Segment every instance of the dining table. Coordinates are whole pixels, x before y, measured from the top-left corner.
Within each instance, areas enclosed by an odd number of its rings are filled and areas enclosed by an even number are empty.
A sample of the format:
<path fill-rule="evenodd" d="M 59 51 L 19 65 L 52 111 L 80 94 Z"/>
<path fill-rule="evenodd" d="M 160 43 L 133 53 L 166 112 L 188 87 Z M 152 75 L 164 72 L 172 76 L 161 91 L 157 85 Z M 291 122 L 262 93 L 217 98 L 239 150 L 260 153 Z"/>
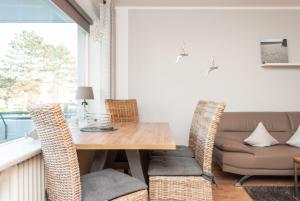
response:
<path fill-rule="evenodd" d="M 98 169 L 111 168 L 114 161 L 118 150 L 124 150 L 127 158 L 130 170 L 132 176 L 141 180 L 147 183 L 147 178 L 148 158 L 150 150 L 176 150 L 176 145 L 174 136 L 170 128 L 169 123 L 161 122 L 138 122 L 134 123 L 116 123 L 111 126 L 116 130 L 110 131 L 103 131 L 89 132 L 83 131 L 78 127 L 72 127 L 71 130 L 74 144 L 77 150 L 101 150 L 100 154 L 97 156 L 99 160 L 97 165 Z M 96 123 L 88 126 L 94 127 L 101 126 Z"/>

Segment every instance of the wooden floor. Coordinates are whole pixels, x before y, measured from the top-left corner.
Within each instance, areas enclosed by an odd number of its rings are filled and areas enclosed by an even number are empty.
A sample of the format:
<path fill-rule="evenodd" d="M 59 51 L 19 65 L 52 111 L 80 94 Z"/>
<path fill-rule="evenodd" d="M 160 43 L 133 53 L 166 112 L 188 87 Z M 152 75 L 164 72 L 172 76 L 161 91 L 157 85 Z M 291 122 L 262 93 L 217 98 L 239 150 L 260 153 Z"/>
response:
<path fill-rule="evenodd" d="M 237 182 L 236 181 L 241 177 L 236 175 L 227 173 L 223 173 L 217 164 L 213 164 L 213 171 L 217 181 L 218 185 L 218 187 L 214 186 L 213 191 L 214 201 L 250 201 L 252 200 L 245 191 L 242 187 L 236 187 L 233 185 Z M 253 177 L 244 183 L 244 186 L 292 186 L 293 184 L 293 177 Z"/>

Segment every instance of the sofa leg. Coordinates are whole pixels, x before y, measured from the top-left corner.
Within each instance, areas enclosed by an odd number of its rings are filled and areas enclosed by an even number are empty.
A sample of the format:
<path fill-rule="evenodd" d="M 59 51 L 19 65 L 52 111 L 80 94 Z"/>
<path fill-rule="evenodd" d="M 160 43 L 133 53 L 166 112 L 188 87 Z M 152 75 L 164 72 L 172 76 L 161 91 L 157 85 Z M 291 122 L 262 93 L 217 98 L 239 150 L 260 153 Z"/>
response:
<path fill-rule="evenodd" d="M 237 181 L 235 185 L 237 187 L 242 187 L 243 183 L 248 179 L 252 176 L 251 175 L 248 175 L 244 176 Z"/>

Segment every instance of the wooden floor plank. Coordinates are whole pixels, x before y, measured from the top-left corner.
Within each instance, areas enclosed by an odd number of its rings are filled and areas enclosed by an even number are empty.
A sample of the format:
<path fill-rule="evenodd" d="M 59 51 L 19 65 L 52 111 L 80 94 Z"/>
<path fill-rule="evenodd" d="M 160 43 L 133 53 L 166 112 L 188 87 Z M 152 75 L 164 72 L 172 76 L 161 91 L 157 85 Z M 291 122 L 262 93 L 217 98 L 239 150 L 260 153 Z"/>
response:
<path fill-rule="evenodd" d="M 217 164 L 213 164 L 213 171 L 218 183 L 218 187 L 214 186 L 213 189 L 213 193 L 214 201 L 249 201 L 253 200 L 251 199 L 243 188 L 244 187 L 235 187 L 234 185 L 236 182 L 240 177 L 240 176 L 234 174 L 226 173 L 222 172 L 222 171 Z M 293 184 L 293 177 L 286 177 L 280 176 L 282 177 L 253 177 L 244 183 L 244 186 L 292 186 Z"/>

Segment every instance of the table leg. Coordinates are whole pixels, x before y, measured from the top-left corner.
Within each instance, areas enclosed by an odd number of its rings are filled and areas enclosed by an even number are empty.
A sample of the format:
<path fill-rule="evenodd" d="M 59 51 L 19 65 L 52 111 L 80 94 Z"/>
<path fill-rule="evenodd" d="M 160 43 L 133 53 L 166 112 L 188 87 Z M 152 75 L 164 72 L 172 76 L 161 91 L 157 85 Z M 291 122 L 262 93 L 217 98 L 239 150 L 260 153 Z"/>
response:
<path fill-rule="evenodd" d="M 146 151 L 132 150 L 126 150 L 126 154 L 128 161 L 131 173 L 133 177 L 137 178 L 146 183 L 148 183 L 148 178 L 147 174 L 148 166 L 148 154 Z"/>
<path fill-rule="evenodd" d="M 298 190 L 298 186 L 297 188 L 298 184 L 296 183 L 298 183 L 297 179 L 298 181 L 297 168 L 297 164 L 298 163 L 294 162 L 294 185 L 295 193 L 295 197 L 297 197 L 298 193 L 297 194 Z"/>
<path fill-rule="evenodd" d="M 103 151 L 96 151 L 93 163 L 91 168 L 91 172 L 93 172 L 105 169 L 106 168 L 112 168 L 113 166 L 113 164 L 116 158 L 117 151 L 115 150 L 107 150 Z"/>

